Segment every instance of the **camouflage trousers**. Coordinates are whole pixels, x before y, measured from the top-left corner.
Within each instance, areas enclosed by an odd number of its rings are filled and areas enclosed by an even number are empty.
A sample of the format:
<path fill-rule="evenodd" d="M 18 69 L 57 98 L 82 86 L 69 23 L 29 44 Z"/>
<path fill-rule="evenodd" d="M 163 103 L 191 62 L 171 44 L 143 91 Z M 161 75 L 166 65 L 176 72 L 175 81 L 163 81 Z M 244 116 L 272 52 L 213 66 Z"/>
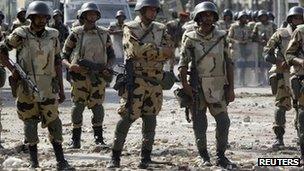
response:
<path fill-rule="evenodd" d="M 133 103 L 131 107 L 132 107 L 133 113 L 129 114 L 128 115 L 127 102 L 127 97 L 128 95 L 126 89 L 122 96 L 120 109 L 118 109 L 118 113 L 122 116 L 129 115 L 130 119 L 135 120 L 144 115 L 158 115 L 159 111 L 161 110 L 163 97 L 162 88 L 160 85 L 156 85 L 147 81 L 145 81 L 141 78 L 136 78 L 135 81 L 135 88 L 133 92 Z"/>
<path fill-rule="evenodd" d="M 200 106 L 199 111 L 196 116 L 192 116 L 193 124 L 193 128 L 195 136 L 196 144 L 199 151 L 207 150 L 207 141 L 206 134 L 208 122 L 207 124 L 207 118 L 206 114 L 207 108 L 212 116 L 215 118 L 216 122 L 216 138 L 217 146 L 216 146 L 218 151 L 225 151 L 227 147 L 228 140 L 228 136 L 230 124 L 230 120 L 227 111 L 227 106 L 226 102 L 223 97 L 221 101 L 217 103 L 207 103 L 204 97 L 201 94 L 200 99 Z"/>
<path fill-rule="evenodd" d="M 292 106 L 291 105 L 291 94 L 290 90 L 288 86 L 286 86 L 286 82 L 283 77 L 280 78 L 276 78 L 278 79 L 277 92 L 275 96 L 275 104 L 277 108 L 276 109 L 274 114 L 275 116 L 275 120 L 273 124 L 273 127 L 274 131 L 277 127 L 281 127 L 283 128 L 285 127 L 286 119 L 286 111 L 287 111 L 291 110 Z"/>
<path fill-rule="evenodd" d="M 33 95 L 26 95 L 20 91 L 19 91 L 17 95 L 17 110 L 18 116 L 24 123 L 24 127 L 25 139 L 32 145 L 39 143 L 37 127 L 40 121 L 42 128 L 48 128 L 49 132 L 49 137 L 50 141 L 62 142 L 63 138 L 62 137 L 62 126 L 61 121 L 58 116 L 58 103 L 57 99 L 47 99 L 42 102 L 33 102 Z"/>
<path fill-rule="evenodd" d="M 102 77 L 100 76 L 94 78 L 96 79 L 92 80 L 91 78 L 88 74 L 76 73 L 78 74 L 73 74 L 72 79 L 72 89 L 71 93 L 72 101 L 75 103 L 81 103 L 88 107 L 90 109 L 96 106 L 102 105 L 104 101 L 105 93 L 105 89 L 106 83 Z"/>
<path fill-rule="evenodd" d="M 72 98 L 74 105 L 73 103 L 71 118 L 72 118 L 73 128 L 78 128 L 82 126 L 83 118 L 83 112 L 86 106 L 93 111 L 92 124 L 94 126 L 102 126 L 104 115 L 104 109 L 102 105 L 104 101 L 105 93 L 105 89 L 106 83 L 102 77 L 100 76 L 95 76 L 93 81 L 92 78 L 87 74 L 74 74 L 72 77 Z"/>

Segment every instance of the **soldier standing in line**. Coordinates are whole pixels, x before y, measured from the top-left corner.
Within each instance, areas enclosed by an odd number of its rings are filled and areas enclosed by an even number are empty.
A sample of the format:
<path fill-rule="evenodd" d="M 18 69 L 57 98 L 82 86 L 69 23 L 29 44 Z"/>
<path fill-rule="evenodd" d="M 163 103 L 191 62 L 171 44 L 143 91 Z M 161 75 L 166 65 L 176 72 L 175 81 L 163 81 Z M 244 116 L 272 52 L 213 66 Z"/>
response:
<path fill-rule="evenodd" d="M 254 27 L 252 35 L 253 41 L 257 42 L 258 44 L 258 52 L 259 72 L 259 84 L 262 86 L 268 85 L 268 80 L 267 82 L 268 76 L 268 74 L 269 64 L 264 61 L 263 54 L 263 49 L 266 45 L 271 36 L 273 35 L 277 28 L 275 24 L 274 23 L 269 21 L 267 13 L 265 10 L 260 10 L 258 14 L 258 19 L 259 21 Z"/>
<path fill-rule="evenodd" d="M 229 30 L 229 29 L 231 25 L 233 22 L 233 12 L 229 9 L 225 9 L 222 13 L 223 20 L 218 21 L 218 25 L 220 30 L 230 31 Z"/>
<path fill-rule="evenodd" d="M 13 23 L 11 30 L 11 32 L 18 27 L 23 26 L 25 26 L 30 25 L 30 21 L 25 18 L 26 10 L 25 8 L 19 8 L 17 11 L 17 18 Z"/>
<path fill-rule="evenodd" d="M 300 165 L 303 166 L 304 164 L 304 92 L 300 90 L 303 89 L 304 71 L 304 60 L 302 52 L 303 52 L 304 42 L 303 35 L 304 37 L 304 25 L 302 24 L 303 25 L 298 25 L 294 32 L 292 34 L 291 39 L 287 47 L 286 52 L 285 61 L 286 59 L 287 64 L 291 66 L 291 76 L 290 80 L 293 98 L 295 98 L 298 102 L 298 114 L 296 119 L 298 134 L 300 149 L 301 157 Z"/>
<path fill-rule="evenodd" d="M 181 52 L 181 59 L 179 65 L 179 69 L 181 76 L 182 87 L 187 95 L 192 98 L 193 96 L 193 87 L 190 86 L 187 80 L 188 65 L 193 65 L 192 60 L 193 54 L 196 62 L 199 83 L 201 88 L 196 93 L 200 94 L 198 106 L 198 112 L 194 115 L 192 115 L 195 140 L 199 153 L 202 158 L 202 165 L 212 166 L 207 148 L 206 132 L 207 128 L 207 122 L 206 109 L 208 108 L 210 112 L 216 121 L 216 154 L 217 156 L 216 165 L 225 168 L 234 168 L 237 166 L 224 155 L 227 148 L 230 120 L 227 111 L 227 103 L 234 101 L 235 96 L 234 92 L 233 71 L 233 61 L 228 57 L 227 50 L 227 44 L 224 39 L 225 31 L 216 28 L 215 24 L 219 17 L 218 16 L 216 4 L 209 2 L 202 2 L 195 7 L 193 16 L 195 21 L 199 27 L 193 31 L 186 33 L 185 38 L 182 43 Z M 204 57 L 205 51 L 214 46 L 210 52 Z M 224 87 L 227 80 L 228 82 L 227 88 L 224 92 Z M 193 108 L 191 108 L 191 113 L 193 114 Z"/>
<path fill-rule="evenodd" d="M 231 25 L 230 29 L 229 30 L 228 39 L 231 46 L 230 48 L 230 52 L 232 59 L 234 62 L 236 66 L 235 79 L 239 81 L 235 83 L 240 86 L 245 86 L 245 76 L 246 58 L 250 55 L 246 54 L 248 53 L 247 47 L 248 49 L 248 44 L 251 38 L 251 32 L 250 28 L 247 24 L 247 14 L 245 11 L 241 11 L 238 15 L 237 22 Z"/>
<path fill-rule="evenodd" d="M 255 25 L 258 21 L 257 17 L 258 13 L 258 11 L 253 11 L 251 14 L 252 21 L 248 22 L 248 26 L 250 27 L 251 31 L 253 31 Z"/>
<path fill-rule="evenodd" d="M 50 141 L 53 147 L 57 162 L 57 170 L 66 170 L 73 169 L 64 158 L 62 146 L 62 124 L 58 114 L 58 104 L 63 102 L 65 98 L 63 87 L 61 67 L 60 48 L 58 37 L 58 31 L 54 29 L 46 27 L 52 13 L 46 4 L 40 1 L 35 1 L 29 4 L 26 14 L 26 18 L 31 20 L 30 26 L 22 26 L 15 29 L 0 46 L 1 61 L 13 74 L 13 78 L 15 82 L 17 101 L 17 112 L 19 117 L 24 123 L 24 128 L 25 138 L 29 144 L 29 149 L 31 164 L 31 168 L 39 168 L 37 150 L 37 145 L 39 141 L 37 126 L 40 121 L 42 128 L 48 128 Z M 9 60 L 8 52 L 13 49 L 17 49 L 17 62 L 33 81 L 36 85 L 38 90 L 33 91 L 24 80 L 20 80 L 20 76 L 13 65 Z"/>
<path fill-rule="evenodd" d="M 123 38 L 123 30 L 122 28 L 124 24 L 125 19 L 126 21 L 126 16 L 123 10 L 118 10 L 115 17 L 117 20 L 118 21 L 114 23 L 110 23 L 109 29 L 109 33 L 112 37 L 113 47 L 115 53 L 116 59 L 121 61 L 116 61 L 116 62 L 121 63 L 123 63 L 124 57 L 122 40 Z"/>
<path fill-rule="evenodd" d="M 68 37 L 64 45 L 62 59 L 63 57 L 63 64 L 68 68 L 71 75 L 72 83 L 72 88 L 71 95 L 73 103 L 71 114 L 71 119 L 73 124 L 71 148 L 80 148 L 81 146 L 80 139 L 81 141 L 81 137 L 83 118 L 83 112 L 86 106 L 93 112 L 92 122 L 91 120 L 94 133 L 95 145 L 105 145 L 103 134 L 103 129 L 104 109 L 103 105 L 105 94 L 106 78 L 111 76 L 107 69 L 112 66 L 115 55 L 112 46 L 111 40 L 107 29 L 96 25 L 96 21 L 101 18 L 101 13 L 97 5 L 91 2 L 87 2 L 82 5 L 81 8 L 80 18 L 84 21 L 84 25 L 72 28 L 72 32 Z M 87 66 L 80 65 L 81 61 L 87 61 Z M 99 65 L 99 68 L 89 68 L 94 65 Z"/>
<path fill-rule="evenodd" d="M 163 80 L 163 67 L 165 62 L 173 56 L 173 43 L 169 35 L 166 30 L 166 26 L 155 21 L 156 16 L 160 9 L 160 4 L 159 0 L 138 0 L 134 9 L 139 12 L 139 16 L 133 21 L 126 23 L 123 28 L 123 39 L 124 51 L 128 60 L 133 63 L 134 85 L 132 104 L 128 104 L 127 96 L 132 96 L 126 91 L 122 94 L 121 105 L 117 112 L 121 115 L 121 119 L 118 122 L 116 128 L 114 141 L 112 149 L 112 158 L 108 166 L 110 168 L 115 168 L 120 167 L 120 158 L 123 148 L 124 143 L 130 127 L 134 121 L 141 117 L 143 122 L 142 128 L 143 140 L 142 138 L 141 157 L 141 161 L 138 168 L 147 168 L 151 162 L 151 154 L 154 142 L 156 123 L 156 117 L 161 109 L 163 97 L 162 87 L 156 80 Z M 131 107 L 132 112 L 128 112 L 130 111 L 128 107 Z"/>
<path fill-rule="evenodd" d="M 275 96 L 275 103 L 276 107 L 274 115 L 275 115 L 275 119 L 273 127 L 274 132 L 276 136 L 274 144 L 271 146 L 274 148 L 279 148 L 284 146 L 283 136 L 285 132 L 285 126 L 286 120 L 285 113 L 291 109 L 291 95 L 289 83 L 290 74 L 289 73 L 290 68 L 286 62 L 284 53 L 286 49 L 291 38 L 293 32 L 299 24 L 303 24 L 303 8 L 298 6 L 297 6 L 290 9 L 288 13 L 287 19 L 288 25 L 286 28 L 279 28 L 272 36 L 264 49 L 265 57 L 266 61 L 272 64 L 272 67 L 269 72 L 271 77 L 269 78 L 272 89 L 272 91 Z"/>
<path fill-rule="evenodd" d="M 185 23 L 189 21 L 189 13 L 184 12 L 180 12 L 179 14 L 179 18 L 170 21 L 166 24 L 168 31 L 169 35 L 171 36 L 174 42 L 174 46 L 175 48 L 179 48 L 180 47 L 180 43 L 182 39 L 183 34 L 185 30 L 182 27 Z M 175 55 L 174 57 L 170 59 L 170 72 L 174 73 L 175 59 Z"/>
<path fill-rule="evenodd" d="M 63 16 L 62 12 L 58 9 L 57 9 L 53 11 L 53 15 L 54 23 L 51 24 L 50 27 L 55 29 L 58 30 L 59 34 L 59 39 L 61 47 L 62 48 L 64 44 L 64 42 L 68 36 L 69 34 L 69 30 L 67 26 L 63 24 Z"/>
<path fill-rule="evenodd" d="M 8 24 L 4 22 L 5 17 L 2 11 L 0 11 L 0 33 L 1 31 L 0 37 L 0 41 L 4 40 L 5 38 L 9 33 L 9 26 Z"/>
<path fill-rule="evenodd" d="M 76 19 L 72 24 L 72 28 L 75 27 L 83 25 L 84 23 L 83 19 L 80 18 L 81 10 L 78 10 L 77 13 Z"/>

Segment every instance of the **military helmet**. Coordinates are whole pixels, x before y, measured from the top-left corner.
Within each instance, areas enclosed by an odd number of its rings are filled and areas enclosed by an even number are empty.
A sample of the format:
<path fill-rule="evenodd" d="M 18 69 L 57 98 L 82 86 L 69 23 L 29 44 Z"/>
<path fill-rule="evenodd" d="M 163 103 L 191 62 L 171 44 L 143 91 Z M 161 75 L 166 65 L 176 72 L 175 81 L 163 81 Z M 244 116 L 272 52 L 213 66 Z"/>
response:
<path fill-rule="evenodd" d="M 144 7 L 148 7 L 148 6 L 152 7 L 156 7 L 159 11 L 160 7 L 160 3 L 159 0 L 138 0 L 135 6 L 135 9 L 133 10 L 138 11 L 140 10 Z"/>
<path fill-rule="evenodd" d="M 238 16 L 239 12 L 238 11 L 234 13 L 233 18 L 234 20 L 238 20 Z"/>
<path fill-rule="evenodd" d="M 53 11 L 53 16 L 59 15 L 63 16 L 63 13 L 58 9 L 57 9 Z"/>
<path fill-rule="evenodd" d="M 287 22 L 290 23 L 291 21 L 291 17 L 295 15 L 303 15 L 304 11 L 303 7 L 299 6 L 294 6 L 296 7 L 292 7 L 288 12 L 287 18 Z"/>
<path fill-rule="evenodd" d="M 124 16 L 126 19 L 126 16 L 123 10 L 118 10 L 120 11 L 117 11 L 115 18 L 119 17 L 120 16 Z"/>
<path fill-rule="evenodd" d="M 17 11 L 17 16 L 21 13 L 23 12 L 26 13 L 26 9 L 24 8 L 18 8 Z"/>
<path fill-rule="evenodd" d="M 215 17 L 215 21 L 218 21 L 219 18 L 217 8 L 215 4 L 211 2 L 207 1 L 200 3 L 199 4 L 195 6 L 194 11 L 193 18 L 194 16 L 193 20 L 197 22 L 198 22 L 197 18 L 199 13 L 203 12 L 207 12 L 208 11 L 213 12 L 213 13 Z"/>
<path fill-rule="evenodd" d="M 47 19 L 50 19 L 52 14 L 52 13 L 50 9 L 47 4 L 42 1 L 34 1 L 30 3 L 26 12 L 26 17 L 27 19 L 30 18 L 31 15 L 43 15 L 47 16 Z"/>
<path fill-rule="evenodd" d="M 0 11 L 0 20 L 3 20 L 5 17 L 2 11 Z"/>
<path fill-rule="evenodd" d="M 264 15 L 266 15 L 268 17 L 267 11 L 263 10 L 260 10 L 258 13 L 258 17 L 257 15 L 258 18 Z"/>
<path fill-rule="evenodd" d="M 229 17 L 233 18 L 233 12 L 229 9 L 225 9 L 222 13 L 223 18 L 224 17 L 227 16 L 231 16 Z"/>
<path fill-rule="evenodd" d="M 80 9 L 80 13 L 79 17 L 81 18 L 85 17 L 83 16 L 86 12 L 91 11 L 93 11 L 97 13 L 98 17 L 99 20 L 101 18 L 101 14 L 99 9 L 97 5 L 95 3 L 91 2 L 87 2 L 83 4 Z"/>
<path fill-rule="evenodd" d="M 77 12 L 77 14 L 76 18 L 79 19 L 80 17 L 81 11 L 80 8 Z"/>
<path fill-rule="evenodd" d="M 259 11 L 257 10 L 253 12 L 252 13 L 252 18 L 254 19 L 258 17 L 258 15 Z"/>
<path fill-rule="evenodd" d="M 267 11 L 267 14 L 269 18 L 273 18 L 274 20 L 275 17 L 273 13 L 269 11 L 268 13 Z"/>
<path fill-rule="evenodd" d="M 237 19 L 239 20 L 241 17 L 246 16 L 247 18 L 248 15 L 246 11 L 242 11 L 238 13 Z"/>

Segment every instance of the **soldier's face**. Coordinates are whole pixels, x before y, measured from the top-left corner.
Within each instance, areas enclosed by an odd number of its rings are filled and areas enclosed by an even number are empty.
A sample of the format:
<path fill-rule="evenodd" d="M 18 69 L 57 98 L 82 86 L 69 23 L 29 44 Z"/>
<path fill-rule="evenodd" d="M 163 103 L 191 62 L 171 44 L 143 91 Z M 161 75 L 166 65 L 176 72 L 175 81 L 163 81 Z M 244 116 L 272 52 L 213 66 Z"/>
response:
<path fill-rule="evenodd" d="M 291 23 L 295 26 L 299 25 L 304 23 L 303 18 L 303 16 L 301 15 L 294 15 L 296 16 L 292 16 L 291 19 Z"/>
<path fill-rule="evenodd" d="M 245 16 L 243 16 L 239 18 L 240 23 L 245 24 L 247 23 L 247 17 Z"/>
<path fill-rule="evenodd" d="M 18 19 L 22 21 L 25 20 L 25 16 L 26 12 L 20 12 L 18 15 Z"/>
<path fill-rule="evenodd" d="M 44 29 L 47 24 L 48 20 L 47 16 L 43 15 L 34 15 L 33 18 L 32 22 L 33 26 L 37 28 L 38 29 L 42 29 L 40 30 Z"/>
<path fill-rule="evenodd" d="M 263 15 L 258 18 L 261 22 L 265 22 L 268 21 L 268 16 L 267 15 Z"/>
<path fill-rule="evenodd" d="M 90 23 L 95 23 L 96 22 L 98 18 L 98 14 L 94 11 L 88 11 L 87 13 L 86 11 L 85 20 Z"/>
<path fill-rule="evenodd" d="M 215 20 L 214 15 L 214 13 L 209 11 L 205 11 L 205 12 L 200 13 L 199 18 L 200 23 L 203 25 L 211 25 L 213 24 Z"/>
<path fill-rule="evenodd" d="M 57 15 L 52 18 L 56 21 L 54 22 L 62 22 L 62 18 L 61 15 Z"/>
<path fill-rule="evenodd" d="M 157 16 L 157 12 L 158 12 L 156 7 L 146 7 L 145 11 L 145 15 L 146 19 L 151 20 L 151 21 L 155 20 L 156 16 Z"/>
<path fill-rule="evenodd" d="M 118 16 L 117 19 L 119 23 L 123 23 L 125 19 L 125 16 Z"/>

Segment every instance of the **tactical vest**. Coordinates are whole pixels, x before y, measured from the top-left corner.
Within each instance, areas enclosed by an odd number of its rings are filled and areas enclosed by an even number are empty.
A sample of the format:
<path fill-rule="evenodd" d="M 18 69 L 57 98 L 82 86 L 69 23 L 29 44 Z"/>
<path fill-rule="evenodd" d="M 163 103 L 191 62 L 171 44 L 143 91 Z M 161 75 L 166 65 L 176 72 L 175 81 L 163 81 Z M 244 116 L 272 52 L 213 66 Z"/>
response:
<path fill-rule="evenodd" d="M 249 26 L 246 25 L 242 26 L 239 24 L 239 22 L 232 24 L 230 29 L 233 29 L 234 35 L 233 34 L 233 39 L 235 39 L 241 41 L 248 41 L 251 35 L 251 31 L 249 27 Z"/>
<path fill-rule="evenodd" d="M 275 27 L 274 23 L 270 22 L 269 21 L 267 25 L 265 25 L 260 22 L 259 21 L 256 25 L 256 26 L 258 30 L 258 39 L 260 40 L 263 38 L 261 37 L 263 33 L 265 34 L 266 38 L 266 40 L 269 40 L 270 38 L 274 33 L 276 28 Z"/>
<path fill-rule="evenodd" d="M 46 27 L 46 31 L 43 34 L 41 38 L 36 36 L 31 32 L 29 26 L 22 26 L 15 29 L 14 33 L 23 38 L 23 43 L 21 47 L 17 47 L 18 52 L 17 61 L 24 70 L 35 82 L 40 92 L 40 95 L 34 94 L 35 101 L 42 101 L 46 98 L 56 98 L 56 91 L 54 91 L 53 82 L 56 76 L 55 65 L 55 56 L 59 49 L 55 49 L 58 47 L 58 31 L 54 29 Z M 24 86 L 23 87 L 23 91 L 27 91 Z"/>
<path fill-rule="evenodd" d="M 186 36 L 191 40 L 191 43 L 194 48 L 195 57 L 197 61 L 197 68 L 199 76 L 201 79 L 202 87 L 206 101 L 210 103 L 216 103 L 221 101 L 223 97 L 224 93 L 223 89 L 226 82 L 227 81 L 226 76 L 226 69 L 224 54 L 224 40 L 222 40 L 202 59 L 205 51 L 209 49 L 213 45 L 214 45 L 217 40 L 224 35 L 225 35 L 225 31 L 219 30 L 215 28 L 213 32 L 205 37 L 201 36 L 197 31 L 188 32 Z"/>
<path fill-rule="evenodd" d="M 141 42 L 144 43 L 151 43 L 155 45 L 157 46 L 155 47 L 161 47 L 162 45 L 163 36 L 165 32 L 165 25 L 162 24 L 157 22 L 152 22 L 153 26 L 152 30 L 144 37 Z M 143 58 L 141 59 L 136 59 L 136 61 L 134 61 L 135 73 L 137 68 L 140 68 L 141 71 L 142 69 L 148 73 L 151 73 L 151 71 L 157 71 L 162 72 L 164 62 L 151 61 L 147 61 L 147 60 Z M 125 24 L 125 27 L 128 27 L 134 36 L 139 39 L 140 38 L 145 34 L 145 30 L 142 27 L 140 23 L 140 18 L 136 20 L 132 21 Z M 137 50 L 135 49 L 131 49 L 130 47 L 130 50 Z M 156 78 L 161 80 L 163 78 Z"/>
<path fill-rule="evenodd" d="M 79 26 L 71 29 L 75 36 L 76 34 L 77 41 L 76 46 L 73 51 L 71 57 L 71 63 L 73 64 L 77 63 L 78 58 L 79 59 L 86 59 L 92 62 L 100 64 L 107 64 L 107 60 L 108 58 L 106 52 L 106 47 L 107 43 L 108 33 L 105 28 L 99 27 L 98 25 L 97 29 L 86 31 L 85 31 L 83 26 Z"/>

